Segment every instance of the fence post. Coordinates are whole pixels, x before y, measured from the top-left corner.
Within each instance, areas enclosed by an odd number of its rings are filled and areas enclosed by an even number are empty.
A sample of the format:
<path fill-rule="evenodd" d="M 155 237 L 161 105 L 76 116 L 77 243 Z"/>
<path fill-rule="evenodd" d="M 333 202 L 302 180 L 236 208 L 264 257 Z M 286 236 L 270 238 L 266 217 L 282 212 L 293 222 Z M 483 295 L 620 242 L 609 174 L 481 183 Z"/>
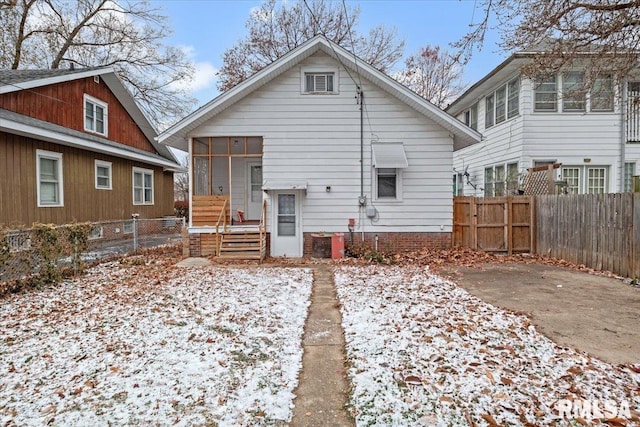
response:
<path fill-rule="evenodd" d="M 139 214 L 135 213 L 133 215 L 132 213 L 133 231 L 133 250 L 137 255 L 138 247 L 138 221 Z"/>

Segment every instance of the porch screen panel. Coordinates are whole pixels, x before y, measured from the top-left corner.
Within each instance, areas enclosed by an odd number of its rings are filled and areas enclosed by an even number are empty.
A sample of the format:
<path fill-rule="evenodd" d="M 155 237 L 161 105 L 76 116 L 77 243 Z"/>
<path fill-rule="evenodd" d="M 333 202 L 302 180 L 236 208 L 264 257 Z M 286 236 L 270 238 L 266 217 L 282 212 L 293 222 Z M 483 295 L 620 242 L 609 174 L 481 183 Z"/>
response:
<path fill-rule="evenodd" d="M 226 157 L 212 157 L 212 191 L 214 195 L 224 195 L 229 194 L 229 159 Z"/>
<path fill-rule="evenodd" d="M 278 222 L 277 227 L 279 236 L 295 236 L 295 194 L 278 194 L 278 216 L 277 220 Z"/>
<path fill-rule="evenodd" d="M 210 195 L 209 181 L 210 177 L 209 170 L 209 157 L 194 157 L 194 175 L 193 179 L 194 185 L 194 195 Z"/>
<path fill-rule="evenodd" d="M 250 197 L 252 202 L 260 202 L 262 199 L 262 180 L 263 182 L 262 173 L 262 165 L 255 165 L 250 168 L 251 189 L 251 193 Z"/>

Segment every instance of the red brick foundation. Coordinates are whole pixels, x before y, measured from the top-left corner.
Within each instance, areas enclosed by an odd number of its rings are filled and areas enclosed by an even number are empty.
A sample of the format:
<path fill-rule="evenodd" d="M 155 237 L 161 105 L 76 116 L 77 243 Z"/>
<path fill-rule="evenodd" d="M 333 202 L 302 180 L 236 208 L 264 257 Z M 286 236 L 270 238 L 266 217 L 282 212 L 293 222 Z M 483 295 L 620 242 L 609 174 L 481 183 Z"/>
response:
<path fill-rule="evenodd" d="M 452 234 L 449 232 L 413 233 L 407 232 L 393 232 L 389 233 L 380 232 L 376 233 L 364 233 L 364 243 L 375 249 L 375 236 L 378 235 L 378 251 L 386 253 L 397 253 L 414 251 L 426 248 L 433 249 L 443 249 L 452 247 Z M 312 256 L 312 233 L 304 233 L 303 248 L 304 256 Z M 353 232 L 353 244 L 357 245 L 362 242 L 362 233 Z M 351 244 L 351 235 L 345 232 L 345 249 Z"/>

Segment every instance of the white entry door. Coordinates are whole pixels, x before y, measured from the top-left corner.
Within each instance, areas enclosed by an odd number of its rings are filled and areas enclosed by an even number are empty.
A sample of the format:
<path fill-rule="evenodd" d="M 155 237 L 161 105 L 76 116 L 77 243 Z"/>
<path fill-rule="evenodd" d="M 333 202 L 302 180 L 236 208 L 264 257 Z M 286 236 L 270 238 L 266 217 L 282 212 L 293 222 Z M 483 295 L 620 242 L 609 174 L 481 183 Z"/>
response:
<path fill-rule="evenodd" d="M 271 232 L 271 256 L 292 257 L 301 257 L 303 248 L 302 243 L 302 222 L 300 204 L 301 206 L 301 191 L 282 191 L 274 193 L 273 198 L 273 226 Z"/>
<path fill-rule="evenodd" d="M 247 161 L 247 193 L 246 191 L 247 198 L 246 204 L 247 208 L 247 212 L 245 214 L 245 218 L 251 220 L 259 220 L 261 216 L 261 211 L 263 194 L 262 189 L 263 182 L 262 175 L 262 165 L 261 161 Z"/>

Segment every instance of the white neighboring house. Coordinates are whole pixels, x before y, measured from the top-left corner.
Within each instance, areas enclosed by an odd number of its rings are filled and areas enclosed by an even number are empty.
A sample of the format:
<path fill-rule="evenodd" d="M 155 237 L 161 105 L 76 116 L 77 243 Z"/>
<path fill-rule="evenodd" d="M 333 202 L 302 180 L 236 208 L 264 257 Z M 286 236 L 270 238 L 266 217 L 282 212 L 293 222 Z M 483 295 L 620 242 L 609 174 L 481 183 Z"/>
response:
<path fill-rule="evenodd" d="M 589 93 L 577 90 L 584 80 L 584 70 L 573 69 L 544 80 L 535 82 L 520 75 L 520 68 L 532 58 L 525 53 L 515 53 L 470 88 L 447 108 L 447 112 L 483 134 L 483 142 L 454 152 L 454 195 L 494 196 L 518 194 L 519 179 L 528 168 L 561 162 L 554 178 L 565 185 L 565 191 L 574 194 L 622 192 L 631 191 L 632 177 L 640 172 L 640 80 L 629 77 L 617 80 L 613 73 L 599 75 Z"/>
<path fill-rule="evenodd" d="M 365 240 L 383 250 L 413 249 L 426 246 L 442 247 L 451 245 L 452 216 L 451 171 L 453 167 L 453 151 L 481 141 L 480 134 L 342 48 L 319 36 L 308 41 L 243 82 L 206 104 L 160 135 L 159 142 L 190 152 L 190 204 L 208 197 L 226 199 L 234 225 L 226 229 L 231 233 L 241 218 L 236 211 L 241 210 L 246 221 L 242 226 L 264 223 L 269 234 L 271 256 L 297 257 L 310 254 L 313 232 L 344 232 L 349 242 L 348 224 L 352 219 L 354 241 Z M 215 222 L 200 208 L 191 210 L 189 230 L 191 255 L 212 253 L 212 248 L 206 244 L 216 232 Z M 266 200 L 266 214 L 262 218 L 261 204 Z"/>

